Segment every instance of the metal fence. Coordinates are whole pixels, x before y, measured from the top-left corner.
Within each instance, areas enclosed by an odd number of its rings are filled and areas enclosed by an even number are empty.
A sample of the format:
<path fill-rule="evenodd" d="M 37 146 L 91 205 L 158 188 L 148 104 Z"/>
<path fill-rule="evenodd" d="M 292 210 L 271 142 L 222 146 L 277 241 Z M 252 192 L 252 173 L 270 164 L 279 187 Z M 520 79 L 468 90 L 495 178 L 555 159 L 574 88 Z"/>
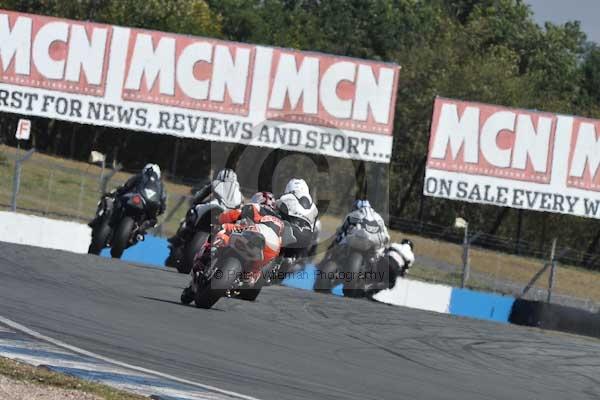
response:
<path fill-rule="evenodd" d="M 29 154 L 24 160 L 25 150 L 17 154 L 6 151 L 6 147 L 0 152 L 3 156 L 0 160 L 0 198 L 0 208 L 55 218 L 88 222 L 93 218 L 98 201 L 102 194 L 113 189 L 122 184 L 131 176 L 131 172 L 106 169 L 96 165 L 55 159 L 38 153 Z M 179 222 L 187 210 L 187 200 L 190 196 L 191 186 L 179 183 L 166 182 L 169 210 L 160 220 L 155 233 L 164 236 L 172 235 L 176 230 Z"/>
<path fill-rule="evenodd" d="M 477 237 L 472 242 L 472 244 L 486 249 L 498 251 L 509 254 L 517 255 L 542 259 L 546 258 L 551 251 L 553 243 L 549 242 L 542 246 L 538 243 L 534 243 L 521 239 L 517 240 L 513 238 L 495 235 L 491 235 L 484 232 L 476 232 Z M 463 233 L 452 226 L 444 226 L 411 219 L 392 217 L 390 219 L 390 226 L 394 229 L 427 237 L 454 243 L 462 243 L 463 239 Z M 558 242 L 557 255 L 559 263 L 577 266 L 582 266 L 597 265 L 600 261 L 600 254 L 583 252 L 564 245 Z"/>
<path fill-rule="evenodd" d="M 104 187 L 109 191 L 122 183 L 132 175 L 125 171 L 104 170 L 98 165 L 59 159 L 35 153 L 21 163 L 20 168 L 15 168 L 15 160 L 24 157 L 25 151 L 15 154 L 15 149 L 0 145 L 0 208 L 9 209 L 14 205 L 17 211 L 56 218 L 86 222 L 92 218 Z M 547 300 L 550 269 L 539 272 L 550 260 L 551 247 L 543 248 L 523 241 L 519 242 L 519 256 L 510 255 L 515 252 L 515 239 L 472 232 L 469 237 L 470 250 L 469 257 L 470 275 L 465 285 L 471 288 L 521 296 L 534 276 L 539 276 L 524 295 L 528 299 Z M 463 283 L 464 250 L 463 245 L 464 231 L 451 227 L 392 217 L 393 239 L 398 240 L 405 236 L 411 237 L 416 243 L 417 265 L 411 272 L 416 279 L 458 286 Z M 557 265 L 553 279 L 552 301 L 592 310 L 600 309 L 600 273 L 564 265 L 579 265 L 580 261 L 598 255 L 580 253 L 563 246 L 558 242 L 556 254 Z M 163 236 L 170 236 L 175 232 L 187 209 L 191 188 L 199 183 L 168 178 L 166 183 L 168 195 L 168 208 L 154 233 Z M 340 221 L 339 216 L 326 215 L 322 219 L 324 230 L 332 234 Z M 19 193 L 13 195 L 17 185 Z"/>

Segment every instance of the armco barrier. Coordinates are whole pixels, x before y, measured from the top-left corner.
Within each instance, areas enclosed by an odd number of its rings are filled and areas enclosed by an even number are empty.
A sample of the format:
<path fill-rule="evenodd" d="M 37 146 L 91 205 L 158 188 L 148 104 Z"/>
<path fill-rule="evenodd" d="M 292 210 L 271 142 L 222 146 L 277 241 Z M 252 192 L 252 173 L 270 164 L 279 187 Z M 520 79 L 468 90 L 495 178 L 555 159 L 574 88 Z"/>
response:
<path fill-rule="evenodd" d="M 91 238 L 91 229 L 84 224 L 10 212 L 0 212 L 0 241 L 74 252 L 83 254 L 87 253 Z M 144 241 L 126 250 L 122 258 L 126 261 L 141 263 L 154 266 L 164 267 L 164 262 L 168 254 L 168 242 L 164 239 L 148 235 Z M 110 257 L 110 249 L 104 249 L 102 255 Z"/>
<path fill-rule="evenodd" d="M 374 295 L 373 299 L 380 302 L 388 304 L 443 313 L 448 313 L 450 302 L 452 289 L 450 286 L 430 284 L 428 283 L 398 278 L 393 289 L 384 290 Z"/>
<path fill-rule="evenodd" d="M 168 243 L 165 239 L 146 234 L 145 240 L 125 250 L 121 258 L 122 260 L 131 262 L 144 264 L 159 267 L 163 267 L 165 266 L 164 262 L 169 254 Z M 104 249 L 100 254 L 105 257 L 110 257 L 110 249 Z"/>
<path fill-rule="evenodd" d="M 515 300 L 512 296 L 504 296 L 465 289 L 453 288 L 451 293 L 450 306 L 449 310 L 451 314 L 461 316 L 507 323 Z"/>
<path fill-rule="evenodd" d="M 35 216 L 10 212 L 0 212 L 0 241 L 68 251 L 79 253 L 86 253 L 90 242 L 91 229 L 87 225 L 78 223 L 56 220 Z"/>
<path fill-rule="evenodd" d="M 509 322 L 516 324 L 536 327 L 544 329 L 555 330 L 600 338 L 600 313 L 595 313 L 571 307 L 536 301 L 517 299 L 514 303 L 509 319 Z"/>

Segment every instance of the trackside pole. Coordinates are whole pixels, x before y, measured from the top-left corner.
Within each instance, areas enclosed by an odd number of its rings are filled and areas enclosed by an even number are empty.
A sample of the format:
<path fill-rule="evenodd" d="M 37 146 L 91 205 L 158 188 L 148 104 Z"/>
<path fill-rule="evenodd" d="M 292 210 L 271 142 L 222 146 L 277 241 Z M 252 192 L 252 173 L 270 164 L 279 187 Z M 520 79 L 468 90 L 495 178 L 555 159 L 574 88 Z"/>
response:
<path fill-rule="evenodd" d="M 554 287 L 555 281 L 556 260 L 556 254 L 557 238 L 554 238 L 553 240 L 550 261 L 550 272 L 548 284 L 547 303 L 550 303 L 551 301 L 552 292 Z"/>
<path fill-rule="evenodd" d="M 32 156 L 35 151 L 34 147 L 27 152 L 19 159 L 18 157 L 20 146 L 17 146 L 17 156 L 15 159 L 15 166 L 13 178 L 13 189 L 11 203 L 11 211 L 16 212 L 17 206 L 17 199 L 20 186 L 22 164 Z"/>
<path fill-rule="evenodd" d="M 465 287 L 469 279 L 470 275 L 470 257 L 469 253 L 470 245 L 468 224 L 467 222 L 464 227 L 463 250 L 463 254 L 462 258 L 463 260 L 463 268 L 461 284 L 461 288 Z"/>

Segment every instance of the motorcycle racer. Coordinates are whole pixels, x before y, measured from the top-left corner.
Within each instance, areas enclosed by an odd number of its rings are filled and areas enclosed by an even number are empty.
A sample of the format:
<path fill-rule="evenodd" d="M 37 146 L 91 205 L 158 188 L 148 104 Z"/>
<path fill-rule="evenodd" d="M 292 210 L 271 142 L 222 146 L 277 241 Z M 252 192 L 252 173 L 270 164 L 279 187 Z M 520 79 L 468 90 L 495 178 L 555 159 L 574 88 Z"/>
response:
<path fill-rule="evenodd" d="M 278 214 L 274 208 L 275 203 L 272 193 L 268 192 L 257 192 L 250 200 L 249 204 L 244 205 L 241 209 L 235 209 L 223 212 L 219 217 L 219 223 L 221 224 L 222 230 L 217 233 L 213 242 L 222 245 L 228 245 L 231 232 L 238 232 L 244 230 L 250 225 L 261 224 L 270 229 L 262 232 L 265 237 L 265 244 L 263 257 L 271 259 L 278 255 L 281 248 L 281 237 L 283 233 L 283 223 L 279 218 Z M 209 255 L 206 248 L 200 258 L 202 263 L 206 262 Z"/>
<path fill-rule="evenodd" d="M 157 222 L 157 217 L 164 213 L 166 209 L 166 200 L 167 194 L 162 181 L 160 168 L 157 164 L 149 163 L 142 168 L 141 172 L 129 178 L 125 183 L 109 193 L 105 194 L 106 197 L 116 198 L 151 183 L 154 188 L 158 188 L 159 194 L 159 207 L 157 208 L 155 213 L 148 214 L 146 220 L 140 228 L 140 233 L 143 234 L 146 230 L 155 226 Z M 101 218 L 95 217 L 88 225 L 93 228 Z"/>
<path fill-rule="evenodd" d="M 223 209 L 236 209 L 240 207 L 242 203 L 242 196 L 236 173 L 231 169 L 225 168 L 217 173 L 212 181 L 194 193 L 191 203 L 190 209 L 194 209 L 198 204 L 214 201 Z M 179 229 L 174 236 L 168 239 L 172 246 L 176 247 L 182 245 L 186 238 L 191 236 L 191 231 L 194 227 L 189 225 L 185 219 L 180 225 Z"/>
<path fill-rule="evenodd" d="M 400 244 L 396 243 L 390 244 L 390 237 L 383 219 L 371 206 L 368 200 L 355 200 L 352 210 L 345 218 L 343 223 L 337 230 L 335 238 L 324 259 L 320 264 L 318 278 L 315 284 L 315 291 L 329 291 L 339 279 L 338 274 L 344 272 L 345 266 L 355 260 L 350 277 L 344 276 L 348 281 L 344 282 L 344 294 L 351 296 L 371 295 L 382 289 L 391 288 L 395 285 L 397 277 L 405 275 L 414 262 L 413 245 L 409 240 L 403 240 Z"/>
<path fill-rule="evenodd" d="M 243 254 L 253 254 L 248 258 L 242 256 L 245 274 L 239 277 L 247 289 L 240 292 L 238 296 L 243 299 L 253 301 L 258 294 L 262 285 L 262 269 L 278 256 L 281 248 L 284 225 L 274 208 L 274 198 L 270 192 L 258 192 L 250 198 L 250 203 L 245 205 L 240 209 L 230 210 L 222 213 L 219 218 L 222 228 L 215 236 L 213 241 L 206 243 L 202 252 L 196 257 L 192 271 L 192 279 L 190 284 L 183 292 L 181 296 L 181 302 L 188 305 L 193 299 L 197 306 L 205 307 L 207 300 L 194 300 L 198 293 L 201 277 L 208 272 L 211 265 L 211 258 L 216 254 L 218 258 L 219 251 L 230 246 Z M 250 232 L 248 241 L 238 244 L 239 236 Z M 218 280 L 224 277 L 219 275 Z"/>
<path fill-rule="evenodd" d="M 378 228 L 373 230 L 375 233 L 373 238 L 377 244 L 377 249 L 382 249 L 389 243 L 390 239 L 384 220 L 371 206 L 369 200 L 356 200 L 353 205 L 351 212 L 347 214 L 342 225 L 337 229 L 336 234 L 335 243 L 338 244 L 342 243 L 345 239 L 350 231 L 356 228 L 358 223 L 364 223 Z"/>
<path fill-rule="evenodd" d="M 307 254 L 310 248 L 314 248 L 319 232 L 318 210 L 311 197 L 307 183 L 302 179 L 296 178 L 292 178 L 286 186 L 284 192 L 276 202 L 276 207 L 280 214 L 282 219 L 288 223 L 295 239 L 295 243 L 287 244 L 283 251 L 284 257 L 295 259 Z"/>

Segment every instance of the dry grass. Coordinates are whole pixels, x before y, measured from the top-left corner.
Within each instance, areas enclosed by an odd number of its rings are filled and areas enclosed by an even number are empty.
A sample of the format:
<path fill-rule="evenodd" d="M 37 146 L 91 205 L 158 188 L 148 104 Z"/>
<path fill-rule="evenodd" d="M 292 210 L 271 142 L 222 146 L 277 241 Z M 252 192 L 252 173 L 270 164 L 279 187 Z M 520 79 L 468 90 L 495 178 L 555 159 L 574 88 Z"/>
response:
<path fill-rule="evenodd" d="M 23 166 L 21 183 L 18 200 L 18 207 L 37 211 L 30 213 L 54 215 L 63 214 L 76 217 L 82 220 L 87 220 L 93 217 L 100 194 L 99 189 L 100 185 L 101 167 L 86 163 L 54 157 L 39 153 L 35 153 Z M 9 205 L 11 201 L 12 189 L 12 179 L 14 172 L 14 164 L 11 158 L 8 162 L 0 163 L 0 204 Z M 166 185 L 170 206 L 174 205 L 178 196 L 190 194 L 190 187 L 174 183 L 167 180 Z M 180 220 L 185 214 L 188 208 L 184 205 L 178 209 L 176 214 L 165 226 L 165 234 L 171 234 L 175 232 Z M 107 190 L 111 190 L 127 180 L 132 175 L 124 172 L 119 172 L 109 182 Z M 15 149 L 4 145 L 0 145 L 0 160 L 14 157 Z M 21 150 L 20 157 L 25 153 Z"/>
<path fill-rule="evenodd" d="M 86 163 L 36 153 L 23 169 L 23 177 L 18 206 L 45 211 L 80 215 L 82 219 L 93 217 L 99 195 L 98 189 L 99 185 L 100 167 Z M 523 287 L 543 265 L 542 260 L 509 255 L 473 247 L 471 254 L 471 266 L 474 274 L 480 273 L 499 280 L 512 282 Z M 570 266 L 560 265 L 557 272 L 555 289 L 557 294 L 592 300 L 600 304 L 600 273 Z M 458 245 L 394 231 L 390 231 L 394 241 L 406 237 L 411 239 L 415 244 L 417 254 L 426 256 L 433 260 L 459 267 L 462 263 L 462 247 Z M 455 286 L 460 284 L 460 273 L 448 272 L 417 265 L 412 272 L 412 276 L 421 280 L 450 284 Z M 0 165 L 0 204 L 9 204 L 12 186 L 13 164 L 9 161 Z M 179 221 L 188 209 L 185 203 L 165 226 L 164 234 L 172 234 L 177 228 Z M 166 186 L 171 197 L 189 194 L 190 187 L 167 181 Z M 333 233 L 340 222 L 340 217 L 332 215 L 323 215 L 322 222 L 324 230 Z M 111 181 L 110 188 L 125 181 L 131 174 L 118 173 Z M 473 277 L 468 283 L 471 288 L 486 289 L 490 287 Z M 0 158 L 14 152 L 14 148 L 0 145 Z M 537 283 L 536 287 L 547 287 L 547 272 Z M 175 201 L 171 200 L 169 206 L 173 206 Z M 79 202 L 80 192 L 84 193 Z M 47 195 L 51 186 L 51 196 Z M 84 190 L 80 190 L 82 181 Z"/>
<path fill-rule="evenodd" d="M 490 251 L 475 247 L 471 249 L 471 270 L 476 273 L 482 273 L 501 280 L 511 281 L 524 287 L 535 274 L 542 268 L 544 261 L 536 259 L 511 255 Z M 559 265 L 556 272 L 555 283 L 556 294 L 592 300 L 600 304 L 600 273 L 566 265 Z M 396 239 L 400 237 L 407 237 L 414 241 L 418 253 L 425 254 L 431 258 L 457 266 L 462 265 L 462 246 L 449 243 L 397 232 L 393 232 L 392 237 Z M 536 283 L 536 287 L 547 288 L 549 272 L 545 272 Z"/>
<path fill-rule="evenodd" d="M 525 286 L 535 274 L 542 268 L 544 261 L 538 259 L 516 256 L 474 247 L 470 251 L 471 271 L 476 274 L 480 273 L 501 281 L 509 281 L 521 287 Z M 555 281 L 555 294 L 591 300 L 600 304 L 600 273 L 568 265 L 558 265 Z M 395 242 L 408 237 L 414 242 L 417 255 L 426 256 L 432 260 L 456 266 L 458 271 L 462 265 L 462 246 L 454 244 L 391 230 L 390 234 Z M 411 277 L 425 281 L 443 283 L 459 287 L 461 278 L 460 272 L 446 272 L 417 264 L 411 271 Z M 329 232 L 333 232 L 340 222 L 340 217 L 328 215 L 322 217 L 323 229 Z M 490 285 L 471 278 L 468 287 L 485 290 L 492 289 Z M 540 277 L 535 286 L 539 288 L 547 288 L 549 271 Z"/>
<path fill-rule="evenodd" d="M 51 371 L 47 369 L 33 366 L 8 359 L 0 357 L 0 374 L 16 381 L 37 385 L 50 388 L 57 388 L 67 390 L 72 390 L 93 395 L 106 400 L 138 400 L 147 399 L 147 397 L 128 393 L 105 385 L 88 381 Z"/>

